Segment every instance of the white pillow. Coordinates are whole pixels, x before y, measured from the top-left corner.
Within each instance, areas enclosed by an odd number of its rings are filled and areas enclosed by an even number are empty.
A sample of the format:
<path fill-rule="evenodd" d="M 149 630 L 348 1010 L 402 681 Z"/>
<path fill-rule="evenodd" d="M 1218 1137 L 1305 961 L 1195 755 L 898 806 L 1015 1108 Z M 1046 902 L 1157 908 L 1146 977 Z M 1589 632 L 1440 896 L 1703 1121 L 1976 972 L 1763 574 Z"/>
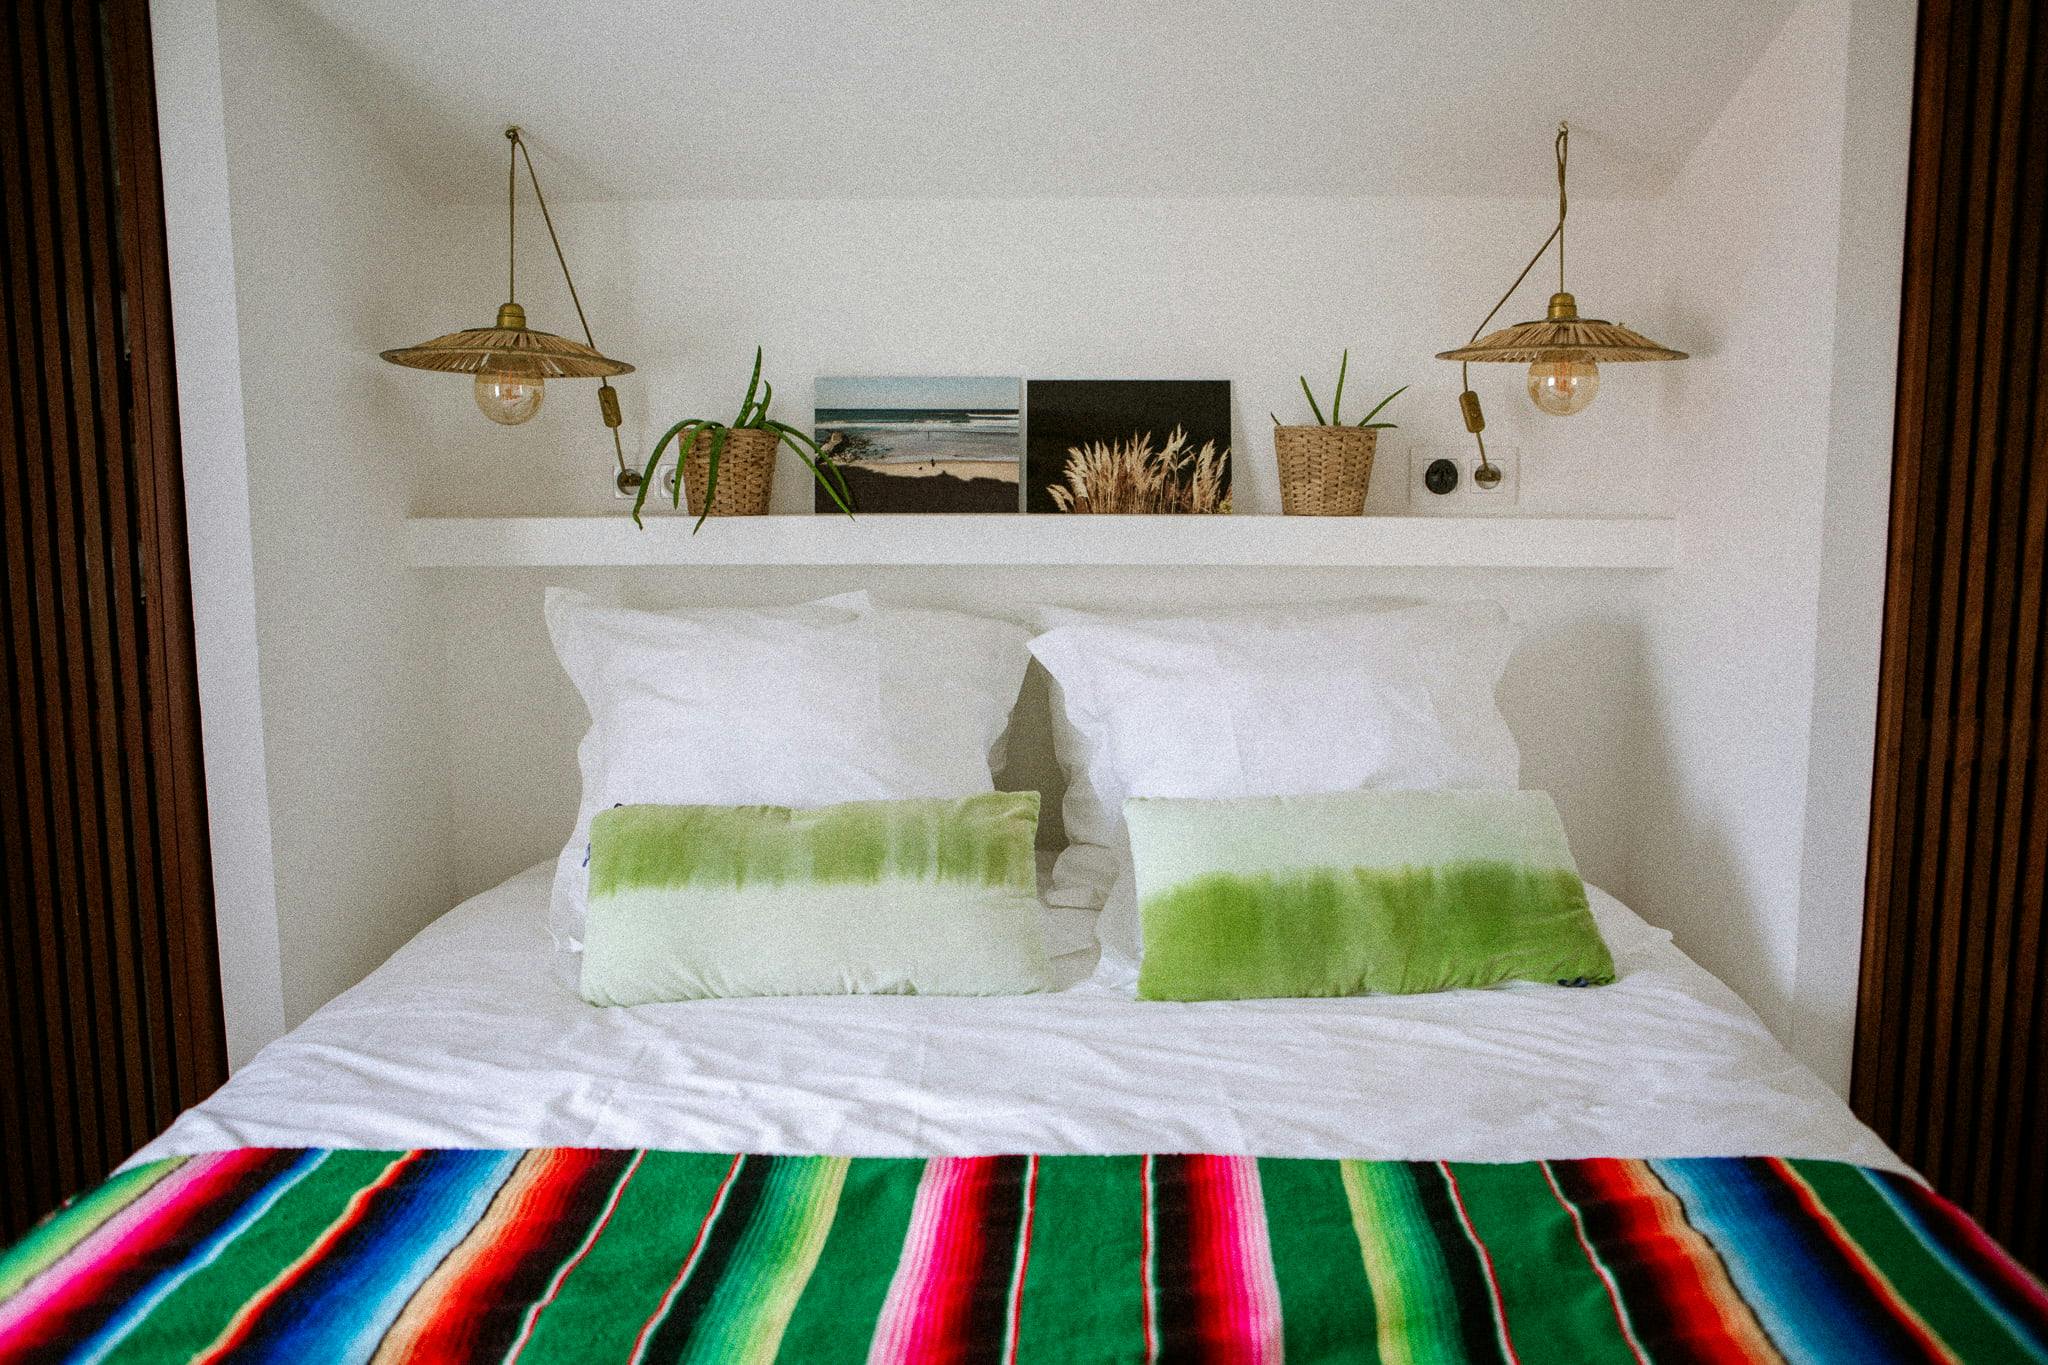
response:
<path fill-rule="evenodd" d="M 1216 798 L 1323 793 L 1358 789 L 1519 788 L 1519 752 L 1493 694 L 1519 635 L 1497 603 L 1473 602 L 1394 609 L 1281 607 L 1200 617 L 1133 619 L 1048 607 L 1040 617 L 1049 628 L 1029 646 L 1054 679 L 1054 748 L 1069 782 L 1062 814 L 1071 845 L 1056 864 L 1047 900 L 1059 904 L 1105 903 L 1099 926 L 1103 980 L 1135 981 L 1140 937 L 1121 807 L 1129 796 Z"/>
<path fill-rule="evenodd" d="M 785 609 L 712 609 L 657 613 L 607 606 L 580 592 L 550 587 L 544 610 L 557 653 L 593 720 L 578 750 L 583 786 L 576 825 L 557 862 L 549 925 L 559 945 L 580 948 L 585 907 L 590 820 L 613 805 L 636 803 L 817 806 L 855 800 L 966 796 L 994 790 L 992 774 L 1028 662 L 1027 630 L 1009 623 L 952 613 L 877 606 L 862 592 Z"/>

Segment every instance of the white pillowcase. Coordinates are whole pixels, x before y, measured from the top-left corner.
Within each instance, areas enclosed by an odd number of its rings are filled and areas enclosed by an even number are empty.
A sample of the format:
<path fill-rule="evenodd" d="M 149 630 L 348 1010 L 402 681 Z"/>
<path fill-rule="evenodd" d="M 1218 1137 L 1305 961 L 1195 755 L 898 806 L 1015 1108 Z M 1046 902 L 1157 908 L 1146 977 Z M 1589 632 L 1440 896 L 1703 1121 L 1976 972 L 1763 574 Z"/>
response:
<path fill-rule="evenodd" d="M 1212 798 L 1323 793 L 1360 789 L 1519 788 L 1520 753 L 1494 699 L 1495 688 L 1520 635 L 1497 603 L 1472 602 L 1393 609 L 1283 607 L 1199 617 L 1133 619 L 1048 607 L 1040 616 L 1047 628 L 1029 646 L 1054 679 L 1054 746 L 1069 783 L 1062 814 L 1071 845 L 1056 864 L 1047 899 L 1057 904 L 1106 904 L 1097 928 L 1103 951 L 1099 980 L 1121 985 L 1135 980 L 1141 942 L 1121 805 L 1131 796 Z"/>
<path fill-rule="evenodd" d="M 785 609 L 712 609 L 652 613 L 605 605 L 580 592 L 550 587 L 544 609 L 556 652 L 593 718 L 578 751 L 583 787 L 575 829 L 557 861 L 549 929 L 561 946 L 579 949 L 586 903 L 589 826 L 598 811 L 628 803 L 817 806 L 855 800 L 966 796 L 994 790 L 993 771 L 1028 662 L 1027 630 L 1009 623 L 953 613 L 878 606 L 861 592 Z"/>

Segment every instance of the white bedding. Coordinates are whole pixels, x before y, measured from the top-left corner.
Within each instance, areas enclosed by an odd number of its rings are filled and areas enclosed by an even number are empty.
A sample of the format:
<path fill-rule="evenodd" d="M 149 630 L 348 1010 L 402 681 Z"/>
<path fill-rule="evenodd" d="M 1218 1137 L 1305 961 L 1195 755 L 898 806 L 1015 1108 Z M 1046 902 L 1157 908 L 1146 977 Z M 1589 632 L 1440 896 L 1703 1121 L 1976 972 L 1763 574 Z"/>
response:
<path fill-rule="evenodd" d="M 760 999 L 601 1009 L 583 1003 L 546 931 L 547 871 L 538 868 L 451 910 L 368 978 L 259 1055 L 138 1155 L 137 1159 L 247 1145 L 379 1147 L 588 1145 L 864 1155 L 1183 1151 L 1289 1156 L 1511 1160 L 1607 1155 L 1781 1154 L 1905 1168 L 1812 1073 L 1791 1059 L 1736 996 L 1610 896 L 1593 894 L 1622 978 L 1609 988 L 1516 987 L 1413 997 L 1185 1004 L 1140 1003 L 1084 983 L 1049 995 L 995 999 L 884 997 Z M 1062 960 L 1065 981 L 1087 976 L 1085 955 Z"/>

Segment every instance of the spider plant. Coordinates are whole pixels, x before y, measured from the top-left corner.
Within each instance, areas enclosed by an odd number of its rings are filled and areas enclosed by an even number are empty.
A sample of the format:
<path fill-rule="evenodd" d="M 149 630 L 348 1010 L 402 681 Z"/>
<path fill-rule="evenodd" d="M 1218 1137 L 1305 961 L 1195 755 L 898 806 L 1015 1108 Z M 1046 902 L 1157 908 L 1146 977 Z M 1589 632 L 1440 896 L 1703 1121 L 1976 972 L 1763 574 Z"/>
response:
<path fill-rule="evenodd" d="M 1299 380 L 1317 426 L 1342 426 L 1341 405 L 1348 366 L 1348 347 L 1343 354 L 1327 421 L 1304 375 Z M 1390 422 L 1377 422 L 1372 420 L 1408 387 L 1404 385 L 1385 397 L 1355 425 L 1368 430 L 1391 429 L 1398 425 Z M 1277 416 L 1269 413 L 1276 426 L 1284 425 Z"/>
<path fill-rule="evenodd" d="M 771 417 L 772 384 L 762 379 L 763 349 L 757 346 L 752 373 L 738 415 L 729 423 L 703 418 L 686 418 L 673 425 L 661 437 L 647 461 L 632 512 L 633 520 L 644 529 L 641 513 L 663 454 L 672 441 L 678 444 L 678 471 L 671 491 L 673 504 L 680 509 L 684 480 L 681 466 L 699 437 L 708 440 L 706 481 L 699 500 L 702 506 L 691 534 L 700 529 L 709 515 L 719 476 L 721 459 L 731 431 L 758 430 L 775 433 L 779 445 L 787 444 L 810 470 L 819 485 L 849 517 L 853 515 L 842 476 L 829 460 L 821 460 L 816 442 L 800 431 Z"/>

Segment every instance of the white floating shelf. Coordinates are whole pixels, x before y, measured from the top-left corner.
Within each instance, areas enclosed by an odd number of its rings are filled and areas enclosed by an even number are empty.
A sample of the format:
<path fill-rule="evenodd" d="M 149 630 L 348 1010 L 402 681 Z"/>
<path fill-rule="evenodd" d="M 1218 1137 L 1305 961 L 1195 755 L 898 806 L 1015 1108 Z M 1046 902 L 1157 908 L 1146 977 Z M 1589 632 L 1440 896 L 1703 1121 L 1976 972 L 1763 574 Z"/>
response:
<path fill-rule="evenodd" d="M 618 566 L 963 565 L 1450 567 L 1651 570 L 1669 567 L 1675 555 L 1673 521 L 1660 518 L 1426 517 L 1157 516 L 916 514 L 874 515 L 858 520 L 818 514 L 712 519 L 693 537 L 690 518 L 668 515 L 649 519 L 644 532 L 622 515 L 544 518 L 421 518 L 407 523 L 409 563 L 422 568 Z"/>

